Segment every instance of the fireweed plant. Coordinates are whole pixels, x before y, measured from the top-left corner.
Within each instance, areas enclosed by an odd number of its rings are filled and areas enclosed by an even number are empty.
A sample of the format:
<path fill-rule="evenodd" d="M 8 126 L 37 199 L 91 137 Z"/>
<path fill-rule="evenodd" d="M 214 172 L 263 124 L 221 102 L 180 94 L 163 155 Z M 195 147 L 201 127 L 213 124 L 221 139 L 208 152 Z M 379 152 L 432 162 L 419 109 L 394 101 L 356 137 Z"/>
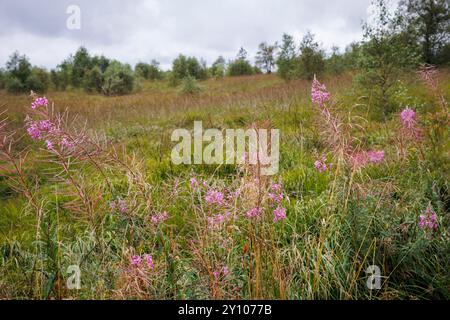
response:
<path fill-rule="evenodd" d="M 372 299 L 449 297 L 448 280 L 448 191 L 434 168 L 445 159 L 445 142 L 447 132 L 442 126 L 448 119 L 447 103 L 438 83 L 438 70 L 428 67 L 418 72 L 437 107 L 431 111 L 431 118 L 416 106 L 406 106 L 393 117 L 383 139 L 373 139 L 350 117 L 347 121 L 340 99 L 314 77 L 306 106 L 318 138 L 308 148 L 301 142 L 298 151 L 292 146 L 282 152 L 280 176 L 261 175 L 262 163 L 244 163 L 225 170 L 219 166 L 212 171 L 168 165 L 158 173 L 149 172 L 153 160 L 90 129 L 67 111 L 58 112 L 49 98 L 33 95 L 25 116 L 25 132 L 14 130 L 5 114 L 0 122 L 0 168 L 3 180 L 20 199 L 23 212 L 23 220 L 31 246 L 26 246 L 22 235 L 2 242 L 0 297 L 29 298 L 207 299 Z M 367 289 L 365 270 L 371 265 L 379 266 L 382 273 L 382 287 L 376 291 Z M 81 290 L 71 290 L 67 285 L 67 266 L 77 265 L 81 271 Z M 250 127 L 267 129 L 275 126 L 273 122 L 252 119 Z M 292 95 L 298 89 L 290 85 L 280 96 Z M 299 122 L 298 118 L 289 116 L 287 121 Z M 292 141 L 302 141 L 296 134 Z M 285 100 L 274 100 L 283 106 Z M 157 174 L 160 180 L 150 179 Z"/>

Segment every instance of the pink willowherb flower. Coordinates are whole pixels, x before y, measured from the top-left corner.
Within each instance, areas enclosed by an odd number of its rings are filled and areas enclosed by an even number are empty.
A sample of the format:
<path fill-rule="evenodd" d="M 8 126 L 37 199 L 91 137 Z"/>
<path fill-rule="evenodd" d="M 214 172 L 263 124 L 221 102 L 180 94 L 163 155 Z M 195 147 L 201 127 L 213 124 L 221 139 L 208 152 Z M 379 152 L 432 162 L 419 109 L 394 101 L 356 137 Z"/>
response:
<path fill-rule="evenodd" d="M 32 139 L 40 139 L 41 137 L 41 132 L 37 124 L 36 123 L 32 123 L 27 129 L 28 134 L 29 134 Z"/>
<path fill-rule="evenodd" d="M 282 187 L 280 183 L 275 183 L 273 184 L 272 184 L 270 188 L 272 191 L 276 191 L 277 192 L 281 191 Z"/>
<path fill-rule="evenodd" d="M 126 213 L 127 209 L 127 204 L 125 200 L 119 200 L 117 206 L 118 204 L 118 209 L 120 213 Z"/>
<path fill-rule="evenodd" d="M 330 100 L 330 94 L 327 90 L 325 85 L 320 83 L 314 76 L 314 79 L 312 83 L 311 92 L 311 96 L 312 102 L 319 105 L 320 106 L 324 106 L 324 104 Z"/>
<path fill-rule="evenodd" d="M 31 107 L 33 109 L 35 109 L 41 106 L 46 106 L 48 105 L 48 101 L 46 97 L 38 97 L 32 102 Z"/>
<path fill-rule="evenodd" d="M 52 141 L 48 140 L 45 141 L 48 151 L 49 150 L 53 150 L 53 145 Z"/>
<path fill-rule="evenodd" d="M 111 210 L 114 211 L 116 210 L 117 206 L 116 202 L 115 201 L 111 201 L 109 204 Z"/>
<path fill-rule="evenodd" d="M 226 266 L 225 265 L 222 269 L 222 272 L 224 276 L 227 276 L 229 273 L 229 268 Z"/>
<path fill-rule="evenodd" d="M 154 264 L 152 256 L 149 254 L 145 254 L 144 257 L 145 260 L 148 268 L 152 270 L 154 269 Z"/>
<path fill-rule="evenodd" d="M 274 213 L 274 217 L 273 222 L 277 222 L 286 218 L 286 208 L 284 208 L 279 206 L 272 212 Z"/>
<path fill-rule="evenodd" d="M 109 203 L 110 209 L 114 211 L 117 210 L 121 213 L 126 213 L 127 209 L 127 204 L 125 200 L 114 200 L 116 201 L 112 201 Z"/>
<path fill-rule="evenodd" d="M 221 268 L 221 269 L 213 271 L 213 275 L 216 280 L 217 280 L 221 277 L 225 277 L 229 274 L 229 270 L 227 266 L 225 266 Z"/>
<path fill-rule="evenodd" d="M 331 169 L 332 168 L 332 164 L 330 164 L 327 166 L 326 162 L 326 158 L 324 155 L 323 157 L 319 159 L 314 162 L 315 169 L 320 173 L 324 172 L 325 171 L 329 168 Z"/>
<path fill-rule="evenodd" d="M 263 211 L 264 210 L 260 207 L 254 207 L 246 212 L 246 216 L 249 218 L 253 218 L 260 217 L 262 215 Z"/>
<path fill-rule="evenodd" d="M 209 190 L 205 196 L 205 199 L 207 203 L 212 204 L 224 204 L 224 196 L 222 192 L 217 191 L 213 190 Z"/>
<path fill-rule="evenodd" d="M 142 260 L 141 256 L 137 255 L 135 255 L 131 257 L 130 261 L 131 265 L 135 267 L 139 267 L 141 264 Z"/>
<path fill-rule="evenodd" d="M 415 122 L 415 115 L 416 115 L 415 111 L 409 108 L 406 108 L 401 112 L 400 117 L 403 125 L 408 128 L 412 128 L 414 126 Z"/>
<path fill-rule="evenodd" d="M 366 152 L 360 151 L 362 152 L 357 152 L 353 153 L 350 157 L 350 161 L 353 167 L 358 168 L 363 167 L 367 164 L 369 160 Z"/>
<path fill-rule="evenodd" d="M 54 128 L 54 124 L 49 120 L 42 120 L 40 121 L 34 121 L 28 122 L 28 126 L 27 131 L 31 138 L 34 139 L 39 139 L 43 138 L 43 134 L 48 133 L 50 133 Z"/>
<path fill-rule="evenodd" d="M 151 222 L 155 225 L 158 225 L 167 220 L 168 218 L 169 217 L 167 212 L 165 210 L 164 212 L 154 215 L 150 218 Z"/>
<path fill-rule="evenodd" d="M 209 226 L 213 228 L 220 227 L 224 222 L 229 221 L 232 217 L 231 213 L 229 212 L 227 212 L 223 214 L 218 214 L 207 218 L 208 224 Z"/>
<path fill-rule="evenodd" d="M 199 184 L 197 179 L 194 177 L 193 176 L 190 180 L 190 184 L 191 188 L 195 190 L 197 189 Z"/>
<path fill-rule="evenodd" d="M 63 137 L 60 142 L 60 144 L 61 148 L 70 150 L 74 148 L 74 143 L 70 141 L 67 137 Z"/>
<path fill-rule="evenodd" d="M 385 155 L 384 150 L 379 151 L 371 150 L 372 151 L 368 151 L 367 154 L 368 157 L 370 162 L 375 163 L 379 163 L 383 161 Z"/>
<path fill-rule="evenodd" d="M 271 201 L 276 203 L 280 203 L 283 199 L 284 198 L 283 193 L 268 193 L 268 197 Z"/>
<path fill-rule="evenodd" d="M 433 230 L 438 228 L 437 218 L 437 214 L 433 210 L 430 204 L 427 208 L 425 211 L 419 218 L 419 227 L 423 229 L 426 229 Z"/>

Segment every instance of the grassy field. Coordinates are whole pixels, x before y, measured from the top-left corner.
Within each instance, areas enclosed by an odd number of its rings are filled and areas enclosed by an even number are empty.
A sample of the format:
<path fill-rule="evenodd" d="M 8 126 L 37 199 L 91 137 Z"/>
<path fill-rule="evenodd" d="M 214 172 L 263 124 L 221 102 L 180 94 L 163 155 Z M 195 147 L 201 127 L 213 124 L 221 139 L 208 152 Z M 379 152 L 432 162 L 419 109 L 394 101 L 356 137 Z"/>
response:
<path fill-rule="evenodd" d="M 75 299 L 385 299 L 450 299 L 450 212 L 448 110 L 439 95 L 448 100 L 450 75 L 449 70 L 440 70 L 438 87 L 427 87 L 416 74 L 404 75 L 394 96 L 395 112 L 384 114 L 375 108 L 373 99 L 357 89 L 350 74 L 320 79 L 331 93 L 328 118 L 311 100 L 311 81 L 285 82 L 273 74 L 203 81 L 198 95 L 184 95 L 164 81 L 144 82 L 140 91 L 126 96 L 108 97 L 77 92 L 48 92 L 49 117 L 78 144 L 69 151 L 47 149 L 44 141 L 30 139 L 26 130 L 26 114 L 36 118 L 44 116 L 29 107 L 33 98 L 0 92 L 0 111 L 4 110 L 0 134 L 3 139 L 0 156 L 0 298 Z M 192 129 L 196 120 L 203 120 L 203 127 L 220 129 L 258 127 L 280 129 L 280 174 L 270 177 L 260 177 L 257 167 L 249 165 L 174 165 L 171 161 L 171 132 L 177 128 Z M 416 111 L 414 127 L 421 136 L 409 136 L 399 114 L 406 106 Z M 369 290 L 367 267 L 378 266 L 382 276 L 380 289 Z M 80 289 L 71 289 L 66 283 L 72 279 L 68 267 L 74 265 L 80 268 Z M 365 155 L 364 150 L 384 151 L 384 159 L 361 161 L 358 156 Z M 421 216 L 433 212 L 437 215 L 436 225 L 423 227 Z M 274 206 L 286 208 L 286 219 L 273 221 Z M 255 206 L 263 211 L 258 218 L 249 218 L 247 214 Z M 324 157 L 327 170 L 317 170 L 317 161 Z M 220 193 L 226 200 L 214 201 L 207 197 Z M 272 198 L 274 193 L 283 197 L 277 205 Z"/>

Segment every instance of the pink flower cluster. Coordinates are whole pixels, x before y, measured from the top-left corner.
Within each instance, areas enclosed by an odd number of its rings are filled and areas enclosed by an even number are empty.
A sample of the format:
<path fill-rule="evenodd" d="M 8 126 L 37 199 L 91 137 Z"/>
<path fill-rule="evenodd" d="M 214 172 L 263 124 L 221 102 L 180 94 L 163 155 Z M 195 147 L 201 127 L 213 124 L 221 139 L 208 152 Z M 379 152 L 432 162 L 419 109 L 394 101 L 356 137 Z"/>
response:
<path fill-rule="evenodd" d="M 437 214 L 433 210 L 431 206 L 429 205 L 423 214 L 420 215 L 419 220 L 419 227 L 422 229 L 426 229 L 433 230 L 438 228 L 437 218 Z"/>
<path fill-rule="evenodd" d="M 368 158 L 371 163 L 375 163 L 376 164 L 380 163 L 384 160 L 384 156 L 385 156 L 384 150 L 377 151 L 373 150 L 369 151 L 367 153 Z"/>
<path fill-rule="evenodd" d="M 224 203 L 224 194 L 221 192 L 214 190 L 208 190 L 205 196 L 205 201 L 209 204 L 214 205 L 212 204 L 223 205 Z"/>
<path fill-rule="evenodd" d="M 228 221 L 232 218 L 232 214 L 229 212 L 227 212 L 223 214 L 217 214 L 207 218 L 208 224 L 209 226 L 213 228 L 220 227 L 223 223 Z"/>
<path fill-rule="evenodd" d="M 48 150 L 54 150 L 55 144 L 58 144 L 61 150 L 66 150 L 70 151 L 74 148 L 76 143 L 66 134 L 59 129 L 57 125 L 53 123 L 50 119 L 38 120 L 32 120 L 27 117 L 27 132 L 32 139 L 37 140 L 45 140 L 45 143 Z M 47 106 L 48 100 L 44 97 L 42 98 L 38 98 L 32 103 L 31 108 L 34 109 L 38 108 L 40 106 Z M 48 117 L 47 112 L 42 112 L 46 117 Z"/>
<path fill-rule="evenodd" d="M 168 219 L 169 217 L 168 213 L 165 211 L 163 212 L 158 214 L 152 215 L 150 219 L 151 221 L 154 225 L 158 225 L 162 223 Z"/>
<path fill-rule="evenodd" d="M 213 275 L 215 279 L 219 279 L 221 277 L 225 277 L 229 274 L 229 270 L 227 266 L 225 266 L 218 270 L 213 271 Z"/>
<path fill-rule="evenodd" d="M 321 173 L 327 170 L 328 168 L 331 169 L 333 165 L 332 163 L 329 163 L 327 167 L 326 160 L 326 156 L 321 156 L 323 157 L 319 159 L 314 162 L 314 165 L 316 169 L 319 173 Z"/>
<path fill-rule="evenodd" d="M 274 215 L 273 222 L 277 222 L 286 218 L 286 208 L 282 207 L 281 203 L 284 198 L 284 196 L 282 190 L 282 185 L 279 183 L 274 183 L 270 188 L 270 192 L 268 193 L 268 197 L 271 203 L 271 205 L 275 207 L 274 211 L 273 212 Z"/>
<path fill-rule="evenodd" d="M 280 204 L 283 199 L 284 198 L 281 187 L 281 184 L 276 183 L 271 186 L 270 191 L 268 194 L 268 198 L 274 203 Z"/>
<path fill-rule="evenodd" d="M 415 111 L 409 108 L 405 108 L 401 113 L 400 116 L 402 124 L 407 128 L 411 128 L 414 126 L 415 122 L 415 118 L 416 114 Z"/>
<path fill-rule="evenodd" d="M 420 140 L 422 137 L 422 131 L 416 120 L 416 112 L 413 110 L 409 108 L 405 108 L 400 114 L 400 118 L 402 125 L 402 135 L 416 140 Z"/>
<path fill-rule="evenodd" d="M 146 264 L 148 269 L 153 270 L 154 268 L 154 264 L 152 256 L 148 254 L 144 254 L 143 256 L 138 255 L 134 255 L 130 258 L 130 262 L 131 266 L 138 268 L 142 266 L 142 261 L 145 261 Z"/>
<path fill-rule="evenodd" d="M 350 156 L 350 161 L 353 166 L 353 167 L 358 168 L 363 167 L 370 163 L 377 164 L 381 163 L 384 159 L 385 155 L 384 150 L 376 151 L 378 150 L 372 150 L 370 151 L 362 151 L 354 153 Z"/>
<path fill-rule="evenodd" d="M 127 204 L 125 200 L 119 199 L 120 200 L 111 201 L 109 205 L 110 205 L 110 209 L 113 211 L 117 211 L 123 214 L 127 212 L 128 208 Z"/>
<path fill-rule="evenodd" d="M 311 98 L 313 103 L 317 104 L 322 107 L 330 100 L 330 94 L 327 90 L 325 85 L 320 83 L 315 77 L 314 78 L 311 89 Z"/>
<path fill-rule="evenodd" d="M 274 215 L 273 222 L 277 222 L 286 218 L 286 208 L 282 208 L 284 207 L 277 206 L 275 210 L 273 211 Z"/>
<path fill-rule="evenodd" d="M 32 102 L 31 107 L 33 109 L 37 109 L 38 107 L 43 106 L 47 107 L 48 103 L 48 101 L 46 97 L 38 97 Z"/>
<path fill-rule="evenodd" d="M 32 139 L 41 139 L 45 134 L 50 133 L 55 129 L 55 127 L 53 123 L 49 120 L 43 120 L 39 121 L 29 121 L 27 131 L 28 133 Z"/>
<path fill-rule="evenodd" d="M 246 216 L 249 218 L 256 218 L 262 216 L 263 212 L 263 208 L 259 207 L 256 207 L 252 208 L 246 212 Z"/>
<path fill-rule="evenodd" d="M 199 184 L 198 180 L 194 177 L 193 176 L 190 180 L 190 185 L 193 190 L 197 190 L 199 186 Z"/>

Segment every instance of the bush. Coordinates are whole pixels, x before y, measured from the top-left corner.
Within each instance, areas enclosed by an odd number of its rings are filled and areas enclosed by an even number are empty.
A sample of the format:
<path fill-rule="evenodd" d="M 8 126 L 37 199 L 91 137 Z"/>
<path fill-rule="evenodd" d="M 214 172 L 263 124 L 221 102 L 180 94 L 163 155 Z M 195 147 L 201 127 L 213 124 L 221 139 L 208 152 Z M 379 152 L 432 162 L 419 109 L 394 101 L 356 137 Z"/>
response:
<path fill-rule="evenodd" d="M 290 80 L 295 78 L 295 72 L 297 68 L 297 62 L 298 64 L 296 53 L 296 49 L 294 41 L 293 36 L 287 34 L 283 34 L 282 41 L 276 62 L 278 70 L 278 73 L 280 77 L 286 80 Z"/>
<path fill-rule="evenodd" d="M 0 90 L 5 88 L 6 76 L 5 72 L 1 69 L 0 70 Z"/>
<path fill-rule="evenodd" d="M 171 85 L 179 85 L 180 80 L 184 79 L 188 77 L 192 77 L 199 80 L 203 80 L 207 78 L 207 72 L 206 63 L 203 61 L 199 62 L 196 57 L 187 57 L 181 54 L 172 62 L 172 70 L 170 80 Z"/>
<path fill-rule="evenodd" d="M 46 70 L 45 69 L 34 67 L 31 74 L 26 80 L 25 84 L 27 91 L 32 90 L 37 92 L 42 93 L 47 91 L 50 85 L 50 76 Z"/>
<path fill-rule="evenodd" d="M 13 93 L 20 93 L 26 91 L 25 85 L 17 78 L 12 76 L 8 76 L 6 80 L 5 86 L 8 92 Z"/>
<path fill-rule="evenodd" d="M 102 92 L 103 80 L 103 76 L 101 71 L 99 67 L 95 65 L 95 67 L 91 69 L 86 73 L 84 81 L 84 88 L 86 92 L 93 93 L 98 93 Z"/>
<path fill-rule="evenodd" d="M 147 80 L 157 80 L 162 78 L 162 73 L 160 69 L 159 68 L 159 64 L 157 61 L 153 60 L 150 64 L 144 63 L 140 63 L 136 64 L 135 69 L 135 75 L 143 78 Z"/>
<path fill-rule="evenodd" d="M 200 86 L 197 82 L 195 78 L 191 76 L 188 76 L 182 80 L 182 84 L 180 92 L 183 94 L 193 95 L 198 93 L 201 91 L 201 87 Z"/>
<path fill-rule="evenodd" d="M 246 60 L 242 59 L 237 59 L 229 64 L 228 71 L 228 75 L 230 76 L 234 76 L 253 75 L 255 71 L 255 70 L 251 64 Z"/>
<path fill-rule="evenodd" d="M 305 79 L 312 80 L 315 74 L 319 74 L 323 72 L 325 67 L 324 57 L 324 53 L 320 48 L 318 43 L 314 39 L 314 35 L 308 32 L 304 37 L 300 45 L 300 55 L 298 59 L 298 76 Z"/>
<path fill-rule="evenodd" d="M 117 61 L 112 61 L 106 70 L 104 75 L 104 79 L 103 83 L 102 90 L 105 95 L 122 95 L 127 94 L 132 92 L 134 87 L 134 75 L 131 68 L 128 64 L 123 64 Z"/>
<path fill-rule="evenodd" d="M 404 31 L 397 17 L 391 15 L 384 0 L 380 0 L 377 4 L 377 11 L 376 21 L 372 24 L 364 24 L 364 41 L 361 47 L 358 61 L 360 70 L 356 80 L 371 97 L 374 102 L 373 106 L 376 108 L 377 113 L 385 116 L 395 111 L 394 104 L 392 98 L 398 84 L 398 78 L 404 71 L 412 68 L 418 63 L 419 59 L 418 47 L 411 35 Z"/>

